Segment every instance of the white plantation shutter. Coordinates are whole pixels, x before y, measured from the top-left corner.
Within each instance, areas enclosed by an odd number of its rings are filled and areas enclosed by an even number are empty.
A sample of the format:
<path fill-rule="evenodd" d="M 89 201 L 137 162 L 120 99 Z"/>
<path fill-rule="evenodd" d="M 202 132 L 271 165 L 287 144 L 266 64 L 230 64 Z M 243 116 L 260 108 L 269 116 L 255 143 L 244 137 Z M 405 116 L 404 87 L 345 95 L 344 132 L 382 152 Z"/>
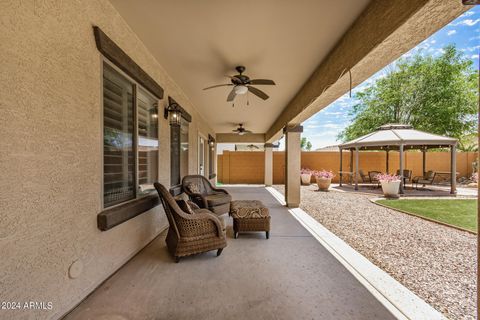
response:
<path fill-rule="evenodd" d="M 134 120 L 133 117 L 134 108 L 133 97 L 133 84 L 108 65 L 104 63 L 103 88 L 104 116 L 104 206 L 106 207 L 135 198 L 135 157 L 133 147 Z"/>

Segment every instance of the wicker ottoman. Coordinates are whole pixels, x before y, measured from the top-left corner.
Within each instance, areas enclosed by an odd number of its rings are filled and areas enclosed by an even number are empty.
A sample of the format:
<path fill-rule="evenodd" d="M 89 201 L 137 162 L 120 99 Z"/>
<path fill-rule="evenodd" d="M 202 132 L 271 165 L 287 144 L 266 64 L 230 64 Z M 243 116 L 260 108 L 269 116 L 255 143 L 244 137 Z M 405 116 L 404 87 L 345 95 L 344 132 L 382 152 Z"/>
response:
<path fill-rule="evenodd" d="M 233 222 L 234 238 L 238 238 L 238 232 L 261 231 L 266 232 L 266 238 L 269 239 L 270 223 L 270 219 L 269 210 L 260 201 L 254 200 L 241 200 L 237 201 L 232 201 L 230 207 L 230 214 L 233 218 Z"/>

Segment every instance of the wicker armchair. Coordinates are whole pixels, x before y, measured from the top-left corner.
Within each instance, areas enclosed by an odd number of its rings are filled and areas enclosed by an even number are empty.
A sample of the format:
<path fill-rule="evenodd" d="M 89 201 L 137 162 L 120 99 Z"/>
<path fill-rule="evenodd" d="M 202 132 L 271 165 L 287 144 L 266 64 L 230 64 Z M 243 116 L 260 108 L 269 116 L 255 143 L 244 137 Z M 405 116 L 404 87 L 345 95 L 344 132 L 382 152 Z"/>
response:
<path fill-rule="evenodd" d="M 194 202 L 201 208 L 205 208 L 218 215 L 222 215 L 229 212 L 230 208 L 231 197 L 227 191 L 223 189 L 215 188 L 203 175 L 187 175 L 182 180 L 182 189 L 190 198 Z"/>
<path fill-rule="evenodd" d="M 158 193 L 165 211 L 169 224 L 169 228 L 166 239 L 167 248 L 174 258 L 176 262 L 179 262 L 180 258 L 186 256 L 213 250 L 217 250 L 217 257 L 227 245 L 226 239 L 221 222 L 214 214 L 205 209 L 195 210 L 195 213 L 189 214 L 181 210 L 172 196 L 164 186 L 157 182 L 154 185 Z"/>

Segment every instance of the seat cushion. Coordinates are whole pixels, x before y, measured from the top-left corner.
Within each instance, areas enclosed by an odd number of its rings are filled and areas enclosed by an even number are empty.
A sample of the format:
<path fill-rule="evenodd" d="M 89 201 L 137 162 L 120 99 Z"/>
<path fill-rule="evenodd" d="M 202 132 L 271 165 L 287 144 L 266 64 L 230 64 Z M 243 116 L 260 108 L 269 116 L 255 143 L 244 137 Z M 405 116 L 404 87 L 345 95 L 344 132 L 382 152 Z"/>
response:
<path fill-rule="evenodd" d="M 191 182 L 192 183 L 187 184 L 186 188 L 192 193 L 194 193 L 199 194 L 201 189 L 199 185 L 195 183 Z"/>
<path fill-rule="evenodd" d="M 254 200 L 242 200 L 238 201 L 231 201 L 231 207 L 230 212 L 233 218 L 238 219 L 238 218 L 242 219 L 249 218 L 265 218 L 269 216 L 269 210 L 260 201 Z"/>
<path fill-rule="evenodd" d="M 221 193 L 213 193 L 215 194 L 210 194 L 205 196 L 205 198 L 207 201 L 208 206 L 211 207 L 217 206 L 229 203 L 231 201 L 231 197 L 229 194 Z"/>

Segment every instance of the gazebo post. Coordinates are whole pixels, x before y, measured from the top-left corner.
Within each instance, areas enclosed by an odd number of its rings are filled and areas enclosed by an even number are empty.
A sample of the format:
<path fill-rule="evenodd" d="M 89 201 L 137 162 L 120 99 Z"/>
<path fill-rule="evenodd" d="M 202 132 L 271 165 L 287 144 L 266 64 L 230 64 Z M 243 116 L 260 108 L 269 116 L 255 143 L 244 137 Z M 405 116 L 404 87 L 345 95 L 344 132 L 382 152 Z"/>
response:
<path fill-rule="evenodd" d="M 339 185 L 341 188 L 342 184 L 342 180 L 343 172 L 342 174 L 343 168 L 343 158 L 342 153 L 343 149 L 342 148 L 338 149 L 340 150 L 340 164 L 339 181 Z"/>
<path fill-rule="evenodd" d="M 353 149 L 350 149 L 350 174 L 351 172 L 350 179 L 350 183 L 353 183 Z"/>
<path fill-rule="evenodd" d="M 450 193 L 452 194 L 456 194 L 457 193 L 456 188 L 456 145 L 452 145 L 451 148 L 451 189 Z"/>
<path fill-rule="evenodd" d="M 359 163 L 359 147 L 356 147 L 355 156 L 355 178 L 354 176 L 355 182 L 355 190 L 358 190 L 358 181 Z"/>
<path fill-rule="evenodd" d="M 425 145 L 422 149 L 422 167 L 423 173 L 422 171 L 422 176 L 425 177 L 426 171 L 426 148 Z"/>
<path fill-rule="evenodd" d="M 386 172 L 388 175 L 389 171 L 389 150 L 387 146 L 386 153 Z"/>
<path fill-rule="evenodd" d="M 399 147 L 399 154 L 400 160 L 399 158 L 399 163 L 400 169 L 399 167 L 401 180 L 400 185 L 399 192 L 400 194 L 404 194 L 404 178 L 403 180 L 404 162 L 403 158 L 404 150 L 404 146 L 402 143 Z"/>

